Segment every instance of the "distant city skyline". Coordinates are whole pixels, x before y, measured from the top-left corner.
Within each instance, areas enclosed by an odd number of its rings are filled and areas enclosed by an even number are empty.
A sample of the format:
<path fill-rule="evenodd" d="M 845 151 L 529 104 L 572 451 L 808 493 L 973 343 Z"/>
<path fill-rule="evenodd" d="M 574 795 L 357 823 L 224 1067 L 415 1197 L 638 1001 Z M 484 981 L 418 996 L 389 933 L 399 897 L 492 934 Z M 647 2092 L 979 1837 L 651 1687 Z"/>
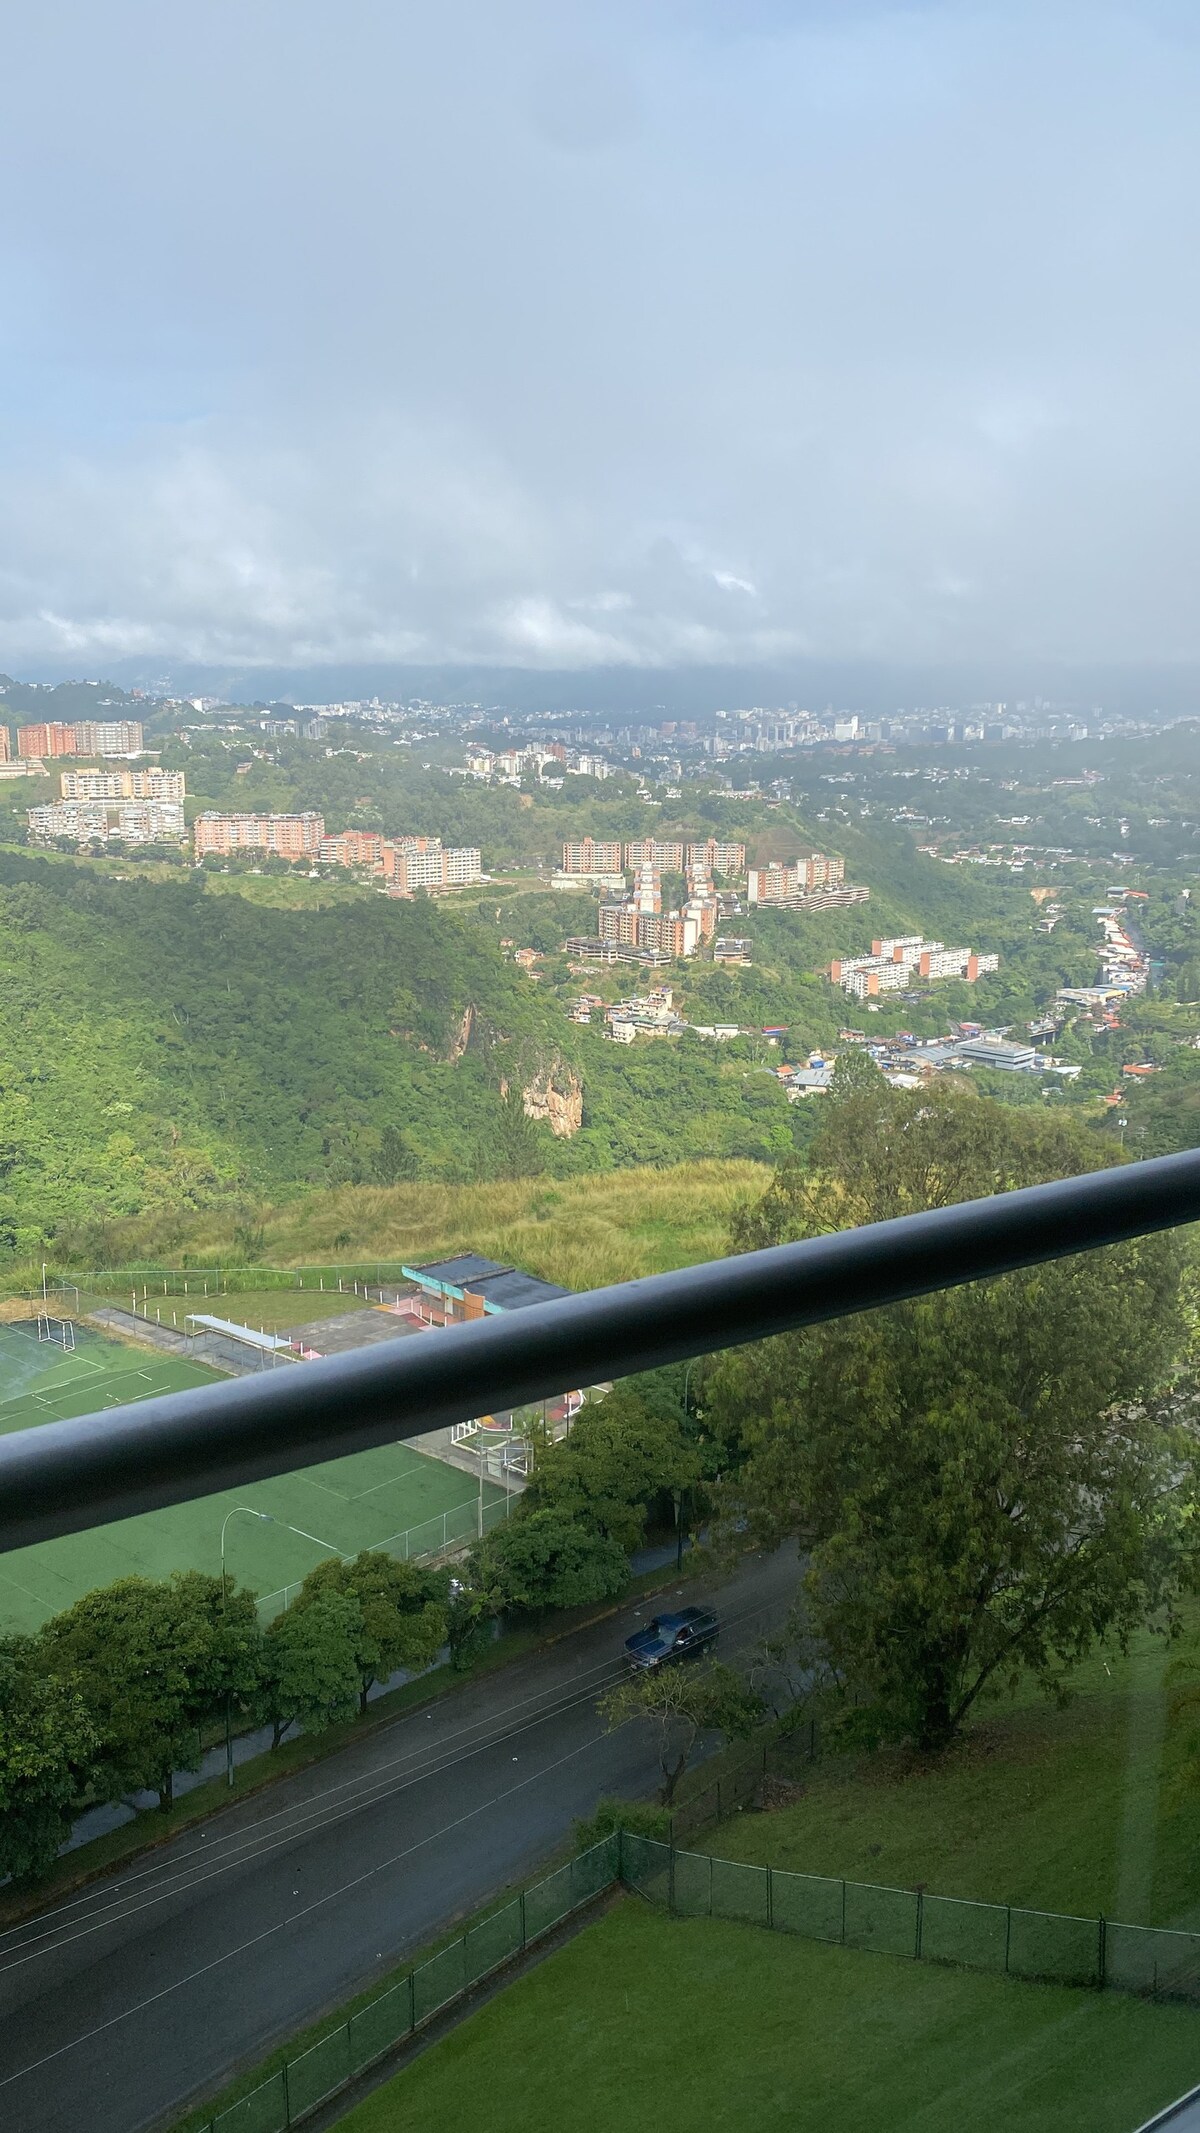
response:
<path fill-rule="evenodd" d="M 0 335 L 0 668 L 21 676 L 223 677 L 260 696 L 314 671 L 451 669 L 546 675 L 788 676 L 772 700 L 816 696 L 803 677 L 829 671 L 828 698 L 887 710 L 951 672 L 979 678 L 944 701 L 1039 693 L 1104 697 L 1085 677 L 1123 669 L 1143 703 L 1194 683 L 1200 634 L 1193 584 L 1200 448 L 1193 408 L 1200 339 L 1193 232 L 1200 203 L 1200 19 L 1177 0 L 981 0 L 967 9 L 939 0 L 671 0 L 482 5 L 215 4 L 185 22 L 133 0 L 51 0 L 8 25 L 4 133 L 6 316 Z"/>

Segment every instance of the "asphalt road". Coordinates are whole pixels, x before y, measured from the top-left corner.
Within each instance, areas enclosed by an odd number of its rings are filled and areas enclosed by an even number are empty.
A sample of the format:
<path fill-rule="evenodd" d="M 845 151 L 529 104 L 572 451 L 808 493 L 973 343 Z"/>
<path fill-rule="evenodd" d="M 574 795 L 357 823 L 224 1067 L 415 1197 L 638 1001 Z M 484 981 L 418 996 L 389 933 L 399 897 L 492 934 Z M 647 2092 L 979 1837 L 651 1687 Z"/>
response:
<path fill-rule="evenodd" d="M 161 2121 L 375 1978 L 505 1884 L 532 1876 L 540 1859 L 603 1794 L 649 1795 L 658 1775 L 648 1728 L 633 1726 L 608 1736 L 595 1713 L 596 1696 L 619 1675 L 622 1639 L 666 1599 L 660 1597 L 592 1627 L 429 1708 L 382 1727 L 352 1747 L 200 1826 L 0 1937 L 0 2124 L 21 2133 L 136 2133 Z M 722 1616 L 724 1657 L 751 1646 L 786 1613 L 797 1577 L 793 1550 L 751 1559 L 714 1596 Z"/>

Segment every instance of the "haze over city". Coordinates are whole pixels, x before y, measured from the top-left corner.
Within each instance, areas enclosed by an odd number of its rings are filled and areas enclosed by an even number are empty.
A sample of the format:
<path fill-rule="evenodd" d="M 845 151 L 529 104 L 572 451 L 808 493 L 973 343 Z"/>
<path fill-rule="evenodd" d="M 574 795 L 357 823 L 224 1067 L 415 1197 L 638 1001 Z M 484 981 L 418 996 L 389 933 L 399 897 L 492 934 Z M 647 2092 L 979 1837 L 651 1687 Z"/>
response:
<path fill-rule="evenodd" d="M 725 667 L 797 674 L 810 662 L 969 670 L 975 694 L 1032 692 L 1058 667 L 1161 669 L 1200 658 L 1190 539 L 1199 484 L 1192 408 L 1199 319 L 1192 258 L 1200 179 L 1194 119 L 1200 53 L 1194 13 L 1179 6 L 597 5 L 213 5 L 186 21 L 132 0 L 97 11 L 56 0 L 8 24 L 4 134 L 6 320 L 0 340 L 0 666 L 33 677 L 447 665 L 568 670 Z"/>

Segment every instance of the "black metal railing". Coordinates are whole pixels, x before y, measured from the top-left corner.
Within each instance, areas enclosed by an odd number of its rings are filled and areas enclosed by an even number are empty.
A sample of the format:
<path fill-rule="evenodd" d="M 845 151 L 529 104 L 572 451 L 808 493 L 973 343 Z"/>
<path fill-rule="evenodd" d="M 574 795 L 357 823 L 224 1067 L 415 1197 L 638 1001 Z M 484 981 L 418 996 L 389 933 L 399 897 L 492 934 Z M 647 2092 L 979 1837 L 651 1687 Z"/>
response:
<path fill-rule="evenodd" d="M 314 1362 L 285 1372 L 215 1384 L 0 1438 L 0 1551 L 83 1529 L 592 1384 L 1200 1219 L 1200 1151 L 1193 1151 L 709 1263 Z"/>

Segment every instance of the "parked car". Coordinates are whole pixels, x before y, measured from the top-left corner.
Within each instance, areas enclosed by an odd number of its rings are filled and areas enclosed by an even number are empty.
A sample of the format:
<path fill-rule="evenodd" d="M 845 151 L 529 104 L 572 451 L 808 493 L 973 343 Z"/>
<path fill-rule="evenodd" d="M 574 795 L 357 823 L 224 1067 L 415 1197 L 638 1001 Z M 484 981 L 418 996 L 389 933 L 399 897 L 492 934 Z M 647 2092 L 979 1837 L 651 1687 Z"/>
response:
<path fill-rule="evenodd" d="M 626 1662 L 636 1670 L 650 1669 L 697 1655 L 714 1647 L 719 1635 L 719 1620 L 714 1612 L 697 1607 L 688 1607 L 676 1613 L 660 1615 L 625 1641 Z"/>

